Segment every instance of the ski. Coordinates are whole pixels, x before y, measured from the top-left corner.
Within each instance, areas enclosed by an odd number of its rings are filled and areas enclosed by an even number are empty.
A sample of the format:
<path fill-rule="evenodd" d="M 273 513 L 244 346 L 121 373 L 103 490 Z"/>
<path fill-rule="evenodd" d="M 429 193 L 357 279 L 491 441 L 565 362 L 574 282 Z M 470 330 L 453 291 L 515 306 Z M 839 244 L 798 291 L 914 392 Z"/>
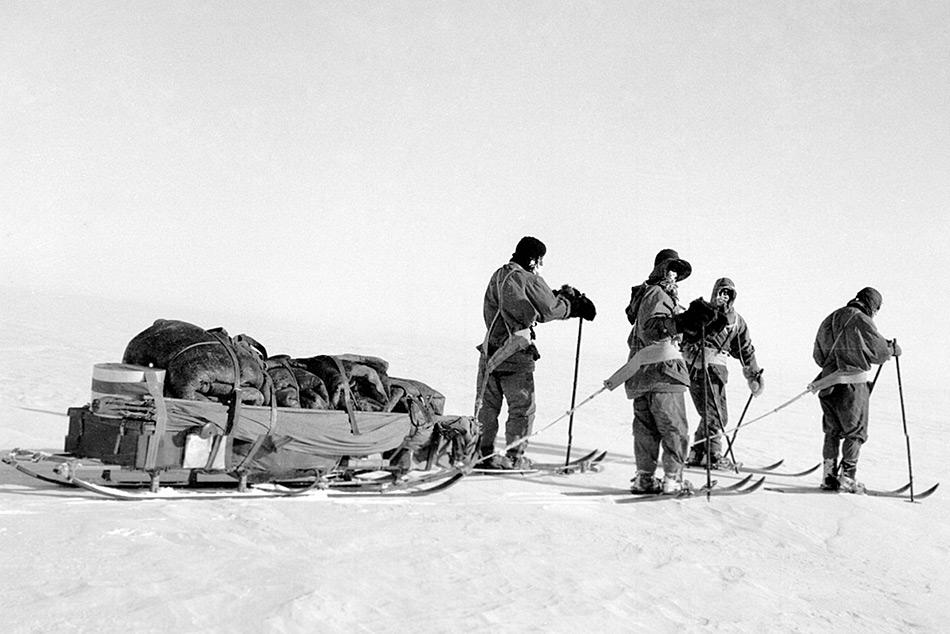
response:
<path fill-rule="evenodd" d="M 864 494 L 876 497 L 895 497 L 910 500 L 911 496 L 907 491 L 911 488 L 909 483 L 898 490 L 886 491 L 879 491 L 871 489 L 866 489 Z M 915 492 L 913 498 L 914 500 L 923 499 L 933 494 L 939 486 L 939 482 L 928 489 L 919 493 Z"/>
<path fill-rule="evenodd" d="M 251 484 L 244 490 L 240 490 L 238 480 L 232 476 L 197 481 L 175 478 L 162 483 L 156 491 L 151 490 L 149 480 L 113 480 L 110 472 L 123 470 L 105 465 L 86 465 L 69 456 L 15 450 L 1 459 L 23 473 L 41 481 L 65 487 L 80 488 L 106 498 L 129 501 L 153 499 L 202 499 L 299 497 L 325 491 L 343 490 L 358 495 L 402 495 L 410 492 L 414 495 L 425 494 L 441 490 L 456 482 L 463 472 L 458 468 L 424 473 L 420 476 L 397 478 L 392 472 L 373 478 L 358 475 L 349 479 L 339 479 L 335 476 L 284 480 L 279 479 Z M 28 459 L 30 463 L 53 462 L 59 465 L 46 474 L 20 462 Z M 432 483 L 436 485 L 421 488 Z"/>
<path fill-rule="evenodd" d="M 589 466 L 603 461 L 607 454 L 607 450 L 596 450 L 596 449 L 580 457 L 572 460 L 566 464 L 562 463 L 534 463 L 533 468 L 546 471 L 550 470 L 579 469 L 583 470 L 585 466 Z"/>
<path fill-rule="evenodd" d="M 71 484 L 110 499 L 125 501 L 164 500 L 203 500 L 237 498 L 241 499 L 295 497 L 305 496 L 316 491 L 320 491 L 323 483 L 317 480 L 305 487 L 290 489 L 280 486 L 270 487 L 262 486 L 255 486 L 244 491 L 229 489 L 216 490 L 212 491 L 206 490 L 197 491 L 184 488 L 173 488 L 169 487 L 161 488 L 157 491 L 136 490 L 119 488 L 89 481 L 73 476 L 70 481 Z"/>
<path fill-rule="evenodd" d="M 718 488 L 714 484 L 712 488 L 701 487 L 697 489 L 689 489 L 677 494 L 652 493 L 648 494 L 634 494 L 630 497 L 626 497 L 614 500 L 615 503 L 622 504 L 654 501 L 694 499 L 713 496 L 717 497 L 743 495 L 751 493 L 761 488 L 766 479 L 764 475 L 758 480 L 748 486 L 740 486 L 749 480 L 746 479 L 728 487 Z"/>
<path fill-rule="evenodd" d="M 441 480 L 434 485 L 418 489 L 419 481 L 412 481 L 398 484 L 372 491 L 331 491 L 326 494 L 327 498 L 332 499 L 349 498 L 378 499 L 392 497 L 424 497 L 445 490 L 459 482 L 466 474 L 462 471 L 457 471 L 449 476 L 442 476 Z"/>
<path fill-rule="evenodd" d="M 427 495 L 443 490 L 457 483 L 465 473 L 454 469 L 448 476 L 444 473 L 428 474 L 419 478 L 392 483 L 366 483 L 367 490 L 337 492 L 323 480 L 317 479 L 304 486 L 294 487 L 268 483 L 257 484 L 244 491 L 233 489 L 205 490 L 196 490 L 185 487 L 162 487 L 158 491 L 125 489 L 89 481 L 74 476 L 68 483 L 110 499 L 125 501 L 160 500 L 186 500 L 278 498 L 303 497 L 313 494 L 328 498 L 355 497 L 413 497 Z M 432 486 L 422 486 L 434 482 Z"/>
<path fill-rule="evenodd" d="M 629 488 L 611 487 L 603 487 L 590 490 L 580 491 L 572 491 L 562 492 L 562 495 L 574 497 L 619 496 L 618 495 L 626 496 L 633 495 L 652 495 L 654 494 L 633 493 Z M 722 487 L 720 490 L 731 490 L 742 487 L 743 485 L 748 484 L 753 475 L 747 475 L 747 476 L 730 485 Z M 718 481 L 714 480 L 712 486 L 717 486 Z M 707 488 L 704 484 L 702 489 Z"/>
<path fill-rule="evenodd" d="M 840 494 L 845 492 L 835 490 L 825 489 L 815 486 L 791 486 L 787 487 L 766 487 L 765 490 L 782 493 L 804 494 Z M 873 497 L 882 497 L 901 498 L 909 500 L 911 495 L 908 492 L 910 488 L 909 483 L 895 489 L 887 490 L 869 489 L 865 488 L 863 492 L 854 494 L 859 495 L 863 494 Z M 939 482 L 928 489 L 919 493 L 914 493 L 914 500 L 923 499 L 927 498 L 935 492 L 939 486 Z"/>
<path fill-rule="evenodd" d="M 17 470 L 38 480 L 45 482 L 67 487 L 74 487 L 76 485 L 69 481 L 46 475 L 30 469 L 19 463 L 9 463 Z"/>
<path fill-rule="evenodd" d="M 762 467 L 746 467 L 741 462 L 736 464 L 736 468 L 724 469 L 711 468 L 711 470 L 717 472 L 736 473 L 741 472 L 765 474 L 770 474 L 781 475 L 773 471 L 784 463 L 784 459 L 781 459 L 776 462 Z M 685 468 L 690 471 L 699 472 L 705 472 L 705 465 L 697 464 L 688 464 Z"/>
<path fill-rule="evenodd" d="M 783 477 L 801 477 L 815 472 L 821 468 L 821 463 L 817 463 L 812 467 L 802 471 L 796 472 L 784 472 L 774 471 L 775 468 L 784 461 L 780 461 L 780 462 L 767 467 L 757 468 L 751 468 L 740 466 L 740 471 L 752 473 L 778 476 Z"/>
<path fill-rule="evenodd" d="M 475 468 L 471 469 L 471 474 L 482 475 L 567 475 L 592 471 L 600 471 L 600 463 L 604 460 L 607 454 L 607 450 L 594 450 L 581 457 L 573 460 L 567 464 L 557 463 L 533 463 L 531 467 L 526 469 L 501 469 Z"/>

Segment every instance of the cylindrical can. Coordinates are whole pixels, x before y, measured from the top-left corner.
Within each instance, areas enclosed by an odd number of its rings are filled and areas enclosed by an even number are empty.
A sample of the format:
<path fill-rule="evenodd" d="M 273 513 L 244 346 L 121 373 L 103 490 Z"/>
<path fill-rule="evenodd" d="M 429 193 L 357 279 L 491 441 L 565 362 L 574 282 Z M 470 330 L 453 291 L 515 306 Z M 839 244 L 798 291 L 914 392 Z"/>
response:
<path fill-rule="evenodd" d="M 157 376 L 159 385 L 163 384 L 165 370 L 123 363 L 102 363 L 94 365 L 92 379 L 91 400 L 94 412 L 103 417 L 122 418 L 113 411 L 124 402 L 131 404 L 143 401 L 145 396 L 149 394 L 146 378 L 146 372 L 154 372 Z M 106 403 L 110 403 L 109 407 L 102 407 Z"/>

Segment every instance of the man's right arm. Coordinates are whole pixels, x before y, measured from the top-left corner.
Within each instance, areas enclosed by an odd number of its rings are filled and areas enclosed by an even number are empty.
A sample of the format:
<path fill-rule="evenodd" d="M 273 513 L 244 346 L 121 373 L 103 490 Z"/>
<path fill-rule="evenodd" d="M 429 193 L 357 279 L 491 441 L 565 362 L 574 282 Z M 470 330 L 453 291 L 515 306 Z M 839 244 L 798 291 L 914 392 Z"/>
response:
<path fill-rule="evenodd" d="M 881 364 L 887 361 L 892 355 L 893 349 L 889 341 L 884 338 L 879 332 L 870 317 L 859 320 L 858 326 L 858 330 L 863 343 L 868 362 L 872 364 Z"/>
<path fill-rule="evenodd" d="M 532 306 L 536 316 L 532 321 L 542 323 L 550 321 L 569 318 L 571 306 L 567 296 L 555 295 L 540 276 L 530 274 L 525 281 L 525 296 Z"/>

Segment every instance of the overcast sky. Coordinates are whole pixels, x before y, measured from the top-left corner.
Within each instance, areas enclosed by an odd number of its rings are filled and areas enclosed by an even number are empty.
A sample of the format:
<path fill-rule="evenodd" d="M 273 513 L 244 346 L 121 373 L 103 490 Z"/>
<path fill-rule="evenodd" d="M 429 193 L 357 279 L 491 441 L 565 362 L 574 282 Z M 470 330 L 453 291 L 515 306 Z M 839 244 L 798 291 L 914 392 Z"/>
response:
<path fill-rule="evenodd" d="M 398 340 L 430 334 L 480 341 L 481 298 L 490 275 L 525 233 L 540 237 L 550 248 L 543 274 L 552 287 L 569 282 L 591 295 L 601 314 L 587 330 L 588 345 L 616 347 L 622 361 L 627 326 L 623 313 L 631 285 L 644 280 L 659 248 L 676 248 L 695 268 L 680 290 L 684 300 L 709 293 L 716 277 L 732 277 L 761 354 L 810 361 L 811 342 L 820 319 L 866 285 L 876 286 L 886 298 L 878 322 L 885 335 L 898 337 L 922 370 L 950 368 L 950 338 L 946 338 L 950 176 L 950 2 L 933 2 L 31 2 L 0 2 L 0 284 L 47 292 L 101 294 L 299 320 L 361 332 L 371 327 Z M 574 330 L 550 328 L 553 336 L 570 340 Z"/>

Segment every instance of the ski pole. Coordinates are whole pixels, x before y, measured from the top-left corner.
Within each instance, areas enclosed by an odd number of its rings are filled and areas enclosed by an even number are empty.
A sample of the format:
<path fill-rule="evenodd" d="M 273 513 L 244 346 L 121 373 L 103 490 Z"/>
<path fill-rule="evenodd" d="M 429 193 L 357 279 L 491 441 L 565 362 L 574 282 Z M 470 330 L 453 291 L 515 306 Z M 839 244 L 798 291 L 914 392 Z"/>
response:
<path fill-rule="evenodd" d="M 879 376 L 883 367 L 882 363 L 878 368 L 874 378 L 870 384 L 868 390 L 869 396 L 873 391 L 874 387 L 876 384 Z"/>
<path fill-rule="evenodd" d="M 631 376 L 635 373 L 640 364 L 638 359 L 635 357 L 630 359 L 620 368 L 609 377 L 603 381 L 603 386 L 575 406 L 573 406 L 563 414 L 543 427 L 505 446 L 503 449 L 495 451 L 492 455 L 504 455 L 507 451 L 520 445 L 527 441 L 532 437 L 539 434 L 565 418 L 606 390 L 613 390 L 622 385 Z"/>
<path fill-rule="evenodd" d="M 708 366 L 706 358 L 705 347 L 705 324 L 701 329 L 701 338 L 702 346 L 699 351 L 702 356 L 702 371 L 704 380 L 703 389 L 703 418 L 702 422 L 704 426 L 705 440 L 704 446 L 706 467 L 706 480 L 707 502 L 712 488 L 711 473 L 711 444 L 709 420 L 709 399 L 708 401 L 709 383 Z"/>
<path fill-rule="evenodd" d="M 910 489 L 910 501 L 914 503 L 914 491 L 910 441 L 907 426 L 903 394 L 899 360 L 899 356 L 894 356 L 898 383 L 903 428 L 906 445 L 908 466 Z"/>
<path fill-rule="evenodd" d="M 718 401 L 714 401 L 713 405 L 716 411 L 716 420 L 718 429 L 718 433 L 713 435 L 712 439 L 720 435 L 724 436 L 726 447 L 725 453 L 733 461 L 735 473 L 739 473 L 739 467 L 733 451 L 733 439 L 730 439 L 728 435 L 724 434 L 725 428 L 722 419 L 722 413 L 720 409 Z M 704 366 L 706 385 L 704 385 L 704 399 L 706 403 L 708 413 L 708 401 L 706 395 L 707 386 L 711 390 L 712 384 L 708 374 L 708 366 Z M 709 454 L 709 446 L 707 445 L 706 450 L 707 462 L 709 462 L 708 458 Z M 709 428 L 707 424 L 706 433 L 708 433 Z"/>
<path fill-rule="evenodd" d="M 738 429 L 742 426 L 742 422 L 753 399 L 754 395 L 750 393 L 749 397 L 745 405 L 736 427 L 729 442 L 730 449 L 734 442 L 738 432 Z"/>
<path fill-rule="evenodd" d="M 578 378 L 582 331 L 583 319 L 579 319 L 575 360 L 571 401 L 571 407 L 568 428 L 568 438 L 565 462 L 565 466 L 570 465 L 570 460 L 572 447 L 573 433 L 573 412 L 575 408 L 575 404 Z"/>

